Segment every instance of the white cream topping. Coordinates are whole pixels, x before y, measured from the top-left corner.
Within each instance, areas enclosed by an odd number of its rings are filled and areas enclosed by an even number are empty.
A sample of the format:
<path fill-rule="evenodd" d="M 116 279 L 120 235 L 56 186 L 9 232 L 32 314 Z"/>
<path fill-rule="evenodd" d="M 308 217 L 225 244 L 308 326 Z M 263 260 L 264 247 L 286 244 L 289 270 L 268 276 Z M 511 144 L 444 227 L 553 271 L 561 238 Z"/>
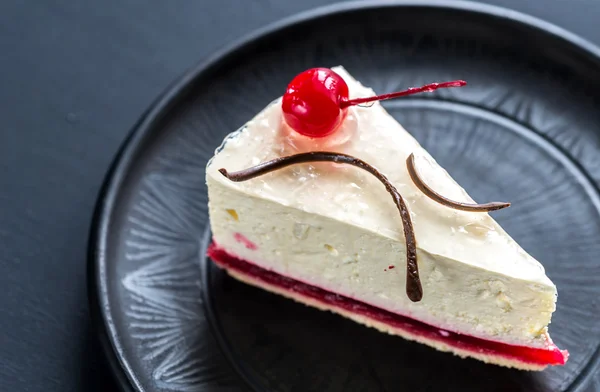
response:
<path fill-rule="evenodd" d="M 453 200 L 474 203 L 468 194 L 450 176 L 379 103 L 366 107 L 353 107 L 341 130 L 331 138 L 311 140 L 290 131 L 283 122 L 280 104 L 279 99 L 226 139 L 207 168 L 212 228 L 218 243 L 251 260 L 262 261 L 271 269 L 322 284 L 381 307 L 452 329 L 452 325 L 461 325 L 477 336 L 492 337 L 500 333 L 515 334 L 503 340 L 526 342 L 534 339 L 540 340 L 554 310 L 556 288 L 547 277 L 541 264 L 529 255 L 486 213 L 458 211 L 432 201 L 416 188 L 407 172 L 405 161 L 411 153 L 415 153 L 417 168 L 424 181 L 439 193 Z M 217 170 L 224 167 L 230 172 L 247 168 L 268 160 L 299 152 L 316 150 L 335 151 L 355 156 L 371 164 L 388 177 L 401 194 L 411 212 L 419 254 L 419 264 L 424 285 L 424 299 L 419 303 L 411 303 L 404 292 L 404 281 L 398 279 L 405 269 L 404 235 L 399 214 L 384 186 L 371 175 L 355 167 L 330 163 L 302 164 L 283 169 L 246 182 L 235 183 L 226 179 Z M 376 94 L 359 84 L 340 66 L 335 71 L 348 82 L 351 98 Z M 242 247 L 231 237 L 233 232 L 240 232 L 257 244 L 259 249 L 253 252 Z M 224 213 L 227 208 L 245 212 L 236 220 Z M 382 267 L 393 264 L 397 274 L 381 275 Z M 282 207 L 275 216 L 263 208 L 273 210 Z M 448 316 L 443 314 L 453 309 L 457 311 Z"/>

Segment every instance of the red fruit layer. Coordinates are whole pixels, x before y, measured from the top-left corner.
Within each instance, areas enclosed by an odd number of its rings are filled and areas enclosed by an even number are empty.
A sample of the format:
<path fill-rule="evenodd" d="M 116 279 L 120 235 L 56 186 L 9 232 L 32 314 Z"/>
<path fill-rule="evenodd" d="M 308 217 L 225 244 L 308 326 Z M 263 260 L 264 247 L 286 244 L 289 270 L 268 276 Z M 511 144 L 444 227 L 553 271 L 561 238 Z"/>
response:
<path fill-rule="evenodd" d="M 440 329 L 407 317 L 386 311 L 375 307 L 278 274 L 264 269 L 230 254 L 213 243 L 209 248 L 207 254 L 218 265 L 226 269 L 231 269 L 260 281 L 312 299 L 327 305 L 343 309 L 386 324 L 394 328 L 403 330 L 410 334 L 446 344 L 457 349 L 470 351 L 485 355 L 509 358 L 526 363 L 542 365 L 564 365 L 568 357 L 568 351 L 559 349 L 556 345 L 551 344 L 546 348 L 535 348 L 511 345 L 487 340 Z"/>

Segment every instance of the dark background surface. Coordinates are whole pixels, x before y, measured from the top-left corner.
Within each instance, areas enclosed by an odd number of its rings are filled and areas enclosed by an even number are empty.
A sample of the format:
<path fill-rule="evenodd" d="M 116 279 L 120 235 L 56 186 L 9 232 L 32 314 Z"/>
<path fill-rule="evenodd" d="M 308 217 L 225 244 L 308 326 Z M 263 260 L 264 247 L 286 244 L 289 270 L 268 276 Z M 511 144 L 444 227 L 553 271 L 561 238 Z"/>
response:
<path fill-rule="evenodd" d="M 116 0 L 93 2 L 66 0 L 19 2 L 15 0 L 3 0 L 0 4 L 0 287 L 0 391 L 116 391 L 94 336 L 88 310 L 86 287 L 86 243 L 94 203 L 105 173 L 115 153 L 131 127 L 157 95 L 185 70 L 224 45 L 265 24 L 306 9 L 334 2 L 325 0 L 182 0 L 178 1 Z M 487 2 L 508 7 L 548 20 L 600 45 L 600 30 L 597 26 L 600 4 L 597 0 L 491 0 Z"/>

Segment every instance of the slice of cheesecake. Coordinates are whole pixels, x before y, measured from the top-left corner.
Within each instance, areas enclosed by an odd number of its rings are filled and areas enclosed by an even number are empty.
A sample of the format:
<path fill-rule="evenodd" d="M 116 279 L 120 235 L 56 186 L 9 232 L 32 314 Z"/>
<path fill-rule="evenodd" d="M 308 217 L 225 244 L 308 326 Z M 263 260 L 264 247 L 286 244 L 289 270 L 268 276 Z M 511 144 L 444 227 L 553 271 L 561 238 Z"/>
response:
<path fill-rule="evenodd" d="M 208 253 L 214 262 L 239 280 L 317 308 L 334 312 L 368 326 L 465 357 L 471 357 L 490 363 L 530 370 L 541 370 L 547 366 L 565 364 L 568 352 L 559 350 L 552 342 L 547 332 L 557 297 L 556 287 L 545 274 L 543 266 L 529 255 L 485 212 L 470 212 L 449 208 L 425 195 L 412 180 L 405 162 L 412 153 L 422 180 L 437 192 L 457 202 L 475 203 L 468 195 L 379 103 L 351 108 L 336 134 L 325 139 L 313 139 L 294 133 L 283 120 L 281 100 L 276 100 L 242 128 L 226 137 L 207 166 L 206 175 L 213 242 Z M 418 302 L 409 298 L 405 289 L 407 249 L 405 236 L 397 208 L 386 189 L 376 177 L 361 168 L 328 162 L 306 163 L 291 165 L 244 182 L 233 182 L 218 170 L 238 171 L 281 157 L 316 150 L 348 154 L 376 167 L 399 192 L 410 213 L 414 230 L 422 296 Z M 374 92 L 353 79 L 342 67 L 334 69 L 348 84 L 351 98 L 371 96 Z"/>

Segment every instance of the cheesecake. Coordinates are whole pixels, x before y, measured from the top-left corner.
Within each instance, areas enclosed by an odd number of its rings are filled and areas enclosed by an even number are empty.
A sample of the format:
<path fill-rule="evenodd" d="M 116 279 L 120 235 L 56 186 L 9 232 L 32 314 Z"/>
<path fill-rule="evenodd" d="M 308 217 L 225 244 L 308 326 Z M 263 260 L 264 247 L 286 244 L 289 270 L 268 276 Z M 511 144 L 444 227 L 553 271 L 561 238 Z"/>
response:
<path fill-rule="evenodd" d="M 226 137 L 205 168 L 212 242 L 207 252 L 211 260 L 235 279 L 324 311 L 330 311 L 369 327 L 463 357 L 474 358 L 488 363 L 526 370 L 538 370 L 567 362 L 568 353 L 558 348 L 550 339 L 548 327 L 556 307 L 557 290 L 540 263 L 521 248 L 489 214 L 493 209 L 476 203 L 468 194 L 376 100 L 365 105 L 361 97 L 375 96 L 375 92 L 354 79 L 342 66 L 331 69 L 355 105 L 345 105 L 343 116 L 331 119 L 333 132 L 321 137 L 297 131 L 285 96 L 276 99 L 241 128 Z M 301 114 L 309 105 L 298 108 Z"/>

